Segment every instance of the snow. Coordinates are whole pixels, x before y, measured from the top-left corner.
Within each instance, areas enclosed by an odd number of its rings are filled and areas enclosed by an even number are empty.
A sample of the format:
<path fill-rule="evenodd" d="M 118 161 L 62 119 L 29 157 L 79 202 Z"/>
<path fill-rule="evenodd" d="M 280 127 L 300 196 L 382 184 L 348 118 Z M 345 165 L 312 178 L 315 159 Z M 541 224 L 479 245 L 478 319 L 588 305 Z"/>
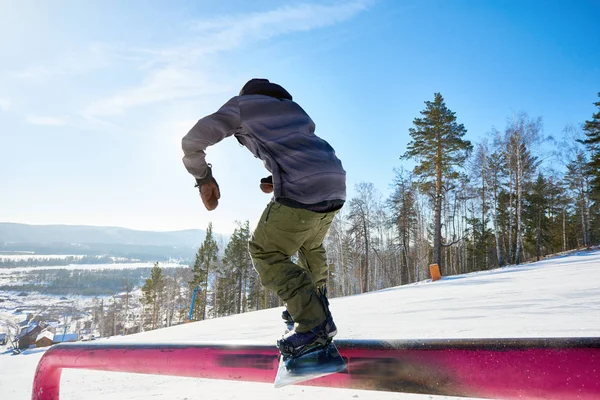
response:
<path fill-rule="evenodd" d="M 8 320 L 14 323 L 22 321 L 28 313 L 36 314 L 43 310 L 45 311 L 52 308 L 65 308 L 72 307 L 76 304 L 79 309 L 89 308 L 93 305 L 94 297 L 67 295 L 69 296 L 43 294 L 35 292 L 29 292 L 27 296 L 18 296 L 19 292 L 11 291 L 7 292 L 3 291 L 0 294 L 0 300 L 4 300 L 0 304 L 0 322 L 4 320 Z M 0 274 L 0 284 L 3 282 Z"/>
<path fill-rule="evenodd" d="M 11 254 L 7 255 L 0 252 L 0 262 L 6 262 L 11 261 L 15 262 L 24 261 L 32 261 L 55 260 L 64 260 L 70 258 L 76 260 L 80 260 L 87 257 L 88 258 L 93 257 L 95 256 L 83 255 L 74 255 L 76 254 L 63 255 L 47 254 L 49 255 L 41 254 L 37 254 L 32 252 L 24 254 Z M 129 258 L 111 256 L 107 257 L 114 262 L 122 262 L 130 260 Z M 104 256 L 96 256 L 94 257 L 98 258 Z"/>
<path fill-rule="evenodd" d="M 47 255 L 31 253 L 26 254 L 18 254 L 8 255 L 0 254 L 0 261 L 24 261 L 33 260 L 31 261 L 40 260 L 44 260 L 48 259 L 53 260 L 63 260 L 70 257 L 73 258 L 80 259 L 84 257 L 84 255 L 52 255 L 54 254 Z"/>
<path fill-rule="evenodd" d="M 538 337 L 600 336 L 600 250 L 590 250 L 516 267 L 512 266 L 494 270 L 444 278 L 437 282 L 424 282 L 370 293 L 331 300 L 331 307 L 339 332 L 337 338 L 386 339 Z M 441 399 L 443 397 L 296 386 L 277 389 L 268 384 L 223 381 L 79 370 L 64 370 L 61 382 L 61 399 L 204 399 L 310 399 L 321 398 L 329 400 L 354 399 Z M 222 341 L 270 344 L 282 333 L 281 308 L 277 308 L 189 324 L 117 338 L 102 339 L 109 342 L 173 342 Z M 0 354 L 0 398 L 28 400 L 37 363 L 45 350 L 37 349 L 14 356 L 9 353 Z"/>
<path fill-rule="evenodd" d="M 51 342 L 54 338 L 54 334 L 52 332 L 48 331 L 43 331 L 37 336 L 35 341 L 37 342 L 44 337 L 49 339 Z"/>
<path fill-rule="evenodd" d="M 46 266 L 24 267 L 18 267 L 0 268 L 0 275 L 11 275 L 17 273 L 38 272 L 50 270 L 105 270 L 116 269 L 114 270 L 127 269 L 152 268 L 155 263 L 145 262 L 141 263 L 137 262 L 135 263 L 88 264 L 73 264 L 61 266 Z M 161 263 L 159 264 L 161 268 L 181 268 L 186 266 L 181 264 L 172 262 Z"/>
<path fill-rule="evenodd" d="M 72 334 L 66 333 L 68 334 L 58 334 L 54 335 L 53 340 L 55 343 L 70 342 L 75 342 L 79 339 L 79 335 L 76 333 Z"/>

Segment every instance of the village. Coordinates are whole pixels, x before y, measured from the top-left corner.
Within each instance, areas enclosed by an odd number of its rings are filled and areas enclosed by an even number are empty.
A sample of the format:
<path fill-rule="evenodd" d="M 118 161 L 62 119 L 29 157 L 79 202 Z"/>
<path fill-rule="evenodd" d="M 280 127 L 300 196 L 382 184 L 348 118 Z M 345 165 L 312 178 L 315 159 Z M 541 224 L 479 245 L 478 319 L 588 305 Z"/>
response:
<path fill-rule="evenodd" d="M 62 326 L 58 320 L 51 319 L 45 320 L 39 315 L 28 314 L 24 320 L 18 323 L 18 333 L 14 338 L 10 338 L 5 332 L 4 345 L 9 344 L 6 342 L 12 342 L 13 353 L 18 353 L 23 350 L 31 348 L 38 348 L 52 346 L 50 345 L 66 342 L 75 342 L 81 340 L 92 340 L 96 337 L 90 328 L 84 328 L 74 333 L 66 333 L 68 325 Z M 3 334 L 0 334 L 1 339 Z"/>
<path fill-rule="evenodd" d="M 18 354 L 27 349 L 46 347 L 61 343 L 93 340 L 103 337 L 136 333 L 140 331 L 139 316 L 140 309 L 138 301 L 130 301 L 131 306 L 127 311 L 121 306 L 123 302 L 120 295 L 115 295 L 114 299 L 82 298 L 55 297 L 47 296 L 40 298 L 34 297 L 40 295 L 28 294 L 17 307 L 4 308 L 5 313 L 0 313 L 0 344 L 6 352 Z M 11 295 L 3 299 L 7 304 L 9 299 L 13 301 L 20 296 Z M 43 298 L 46 303 L 42 306 L 39 301 Z M 31 303 L 27 305 L 27 297 L 31 297 Z"/>
<path fill-rule="evenodd" d="M 144 303 L 142 288 L 138 285 L 150 270 L 145 263 L 141 263 L 139 268 L 131 268 L 124 271 L 134 273 L 131 277 L 123 275 L 123 271 L 113 268 L 97 270 L 86 269 L 88 281 L 95 282 L 91 285 L 82 281 L 78 286 L 60 273 L 60 269 L 49 271 L 50 276 L 36 281 L 44 283 L 35 291 L 25 283 L 35 278 L 36 268 L 17 274 L 12 271 L 0 275 L 6 285 L 18 286 L 19 290 L 0 291 L 0 353 L 20 353 L 27 349 L 42 348 L 65 342 L 87 341 L 102 338 L 128 335 L 147 330 L 184 323 L 189 318 L 188 313 L 191 299 L 189 291 L 181 290 L 182 283 L 191 279 L 183 274 L 189 270 L 174 263 L 167 266 L 176 268 L 165 268 L 165 278 L 170 284 L 165 286 L 165 295 L 160 297 L 160 318 L 152 312 L 153 308 Z M 92 296 L 81 294 L 87 287 L 104 288 L 106 284 L 104 272 L 110 275 L 109 283 L 117 282 L 116 290 L 122 287 L 122 291 L 110 295 Z M 63 285 L 68 294 L 53 294 L 48 282 L 58 281 L 57 285 Z M 177 281 L 169 276 L 175 274 Z"/>

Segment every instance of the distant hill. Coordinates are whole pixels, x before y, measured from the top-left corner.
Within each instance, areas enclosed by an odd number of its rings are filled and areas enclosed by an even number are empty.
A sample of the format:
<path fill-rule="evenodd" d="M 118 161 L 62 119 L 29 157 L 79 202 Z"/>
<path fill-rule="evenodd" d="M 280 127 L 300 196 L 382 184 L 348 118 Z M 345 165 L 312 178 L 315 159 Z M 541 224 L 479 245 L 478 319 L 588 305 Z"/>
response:
<path fill-rule="evenodd" d="M 8 252 L 15 251 L 32 251 L 39 254 L 80 254 L 89 255 L 104 254 L 115 256 L 144 259 L 169 258 L 189 258 L 194 254 L 205 238 L 205 231 L 200 229 L 163 232 L 142 231 L 116 227 L 83 226 L 73 225 L 32 225 L 16 223 L 0 223 L 0 251 Z"/>
<path fill-rule="evenodd" d="M 53 242 L 76 243 L 115 243 L 135 245 L 184 246 L 193 246 L 198 247 L 204 239 L 205 231 L 201 229 L 164 232 L 142 231 L 116 227 L 83 226 L 75 225 L 33 225 L 14 223 L 0 223 L 0 242 Z"/>

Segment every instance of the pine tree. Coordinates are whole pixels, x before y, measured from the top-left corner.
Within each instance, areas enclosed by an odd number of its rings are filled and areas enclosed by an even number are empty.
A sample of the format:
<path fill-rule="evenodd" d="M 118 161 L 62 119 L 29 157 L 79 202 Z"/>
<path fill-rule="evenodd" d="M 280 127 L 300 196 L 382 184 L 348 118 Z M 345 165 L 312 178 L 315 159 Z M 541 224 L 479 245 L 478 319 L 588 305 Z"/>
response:
<path fill-rule="evenodd" d="M 549 225 L 549 221 L 547 213 L 550 205 L 549 203 L 551 186 L 542 173 L 539 173 L 537 179 L 525 196 L 526 241 L 536 255 L 536 260 L 539 261 L 546 252 L 541 249 L 546 247 L 549 240 L 549 234 L 548 229 Z"/>
<path fill-rule="evenodd" d="M 563 139 L 559 144 L 558 150 L 556 154 L 562 162 L 566 169 L 562 180 L 564 191 L 566 195 L 566 206 L 572 217 L 576 217 L 571 227 L 576 238 L 577 246 L 588 246 L 591 242 L 591 220 L 592 222 L 591 210 L 593 207 L 591 198 L 592 194 L 592 177 L 589 170 L 589 161 L 584 142 L 584 133 L 580 128 L 573 125 L 567 125 L 563 130 Z"/>
<path fill-rule="evenodd" d="M 191 321 L 201 320 L 203 307 L 202 306 L 202 301 L 204 298 L 199 291 L 201 290 L 203 283 L 206 279 L 206 271 L 202 267 L 202 257 L 203 248 L 200 246 L 195 256 L 195 260 L 192 269 L 192 279 L 188 281 L 188 285 L 190 296 L 190 302 L 192 301 L 194 289 L 196 291 L 196 295 L 192 309 Z"/>
<path fill-rule="evenodd" d="M 553 254 L 558 252 L 567 250 L 567 228 L 566 219 L 569 200 L 561 180 L 557 171 L 549 170 L 546 182 L 546 192 L 548 223 L 548 237 L 549 253 Z"/>
<path fill-rule="evenodd" d="M 218 248 L 217 244 L 213 236 L 212 223 L 209 223 L 204 241 L 196 253 L 195 260 L 192 270 L 193 277 L 188 283 L 191 302 L 191 295 L 195 289 L 197 292 L 192 312 L 192 320 L 203 320 L 207 318 L 207 312 L 209 284 L 211 269 L 216 267 Z M 216 269 L 211 272 L 216 274 Z"/>
<path fill-rule="evenodd" d="M 151 274 L 150 278 L 146 279 L 144 286 L 142 287 L 143 297 L 143 303 L 148 306 L 151 313 L 151 329 L 156 329 L 159 323 L 161 303 L 165 284 L 163 274 L 158 262 L 156 262 L 151 270 Z"/>
<path fill-rule="evenodd" d="M 411 277 L 411 266 L 409 260 L 410 248 L 411 242 L 417 221 L 416 198 L 416 194 L 413 185 L 411 176 L 406 174 L 404 170 L 397 170 L 394 184 L 395 188 L 389 201 L 392 209 L 392 215 L 397 233 L 397 242 L 401 255 L 400 272 L 399 276 L 400 282 L 393 284 L 406 284 L 414 281 L 415 277 Z"/>
<path fill-rule="evenodd" d="M 584 130 L 587 138 L 583 143 L 586 145 L 590 154 L 588 166 L 589 168 L 589 173 L 592 177 L 592 182 L 595 198 L 600 199 L 600 109 L 597 113 L 593 114 L 592 120 L 585 122 L 583 130 Z M 593 104 L 599 108 L 600 108 L 600 101 Z M 600 91 L 598 95 L 600 98 Z"/>
<path fill-rule="evenodd" d="M 221 272 L 219 278 L 221 293 L 218 294 L 220 307 L 226 310 L 226 315 L 234 313 L 242 313 L 247 311 L 248 307 L 248 292 L 249 278 L 253 271 L 252 264 L 248 250 L 248 243 L 250 236 L 249 222 L 247 220 L 244 225 L 239 222 L 225 250 L 223 262 L 224 268 Z"/>
<path fill-rule="evenodd" d="M 590 191 L 589 175 L 587 169 L 588 164 L 585 155 L 582 151 L 577 151 L 574 158 L 569 162 L 564 179 L 571 194 L 580 225 L 581 238 L 580 245 L 587 247 L 590 243 Z"/>
<path fill-rule="evenodd" d="M 214 295 L 214 302 L 213 313 L 215 317 L 227 316 L 236 313 L 236 293 L 237 295 L 235 276 L 232 269 L 225 262 L 217 268 L 216 273 L 213 291 Z"/>
<path fill-rule="evenodd" d="M 407 159 L 413 159 L 418 163 L 413 172 L 416 176 L 422 180 L 421 190 L 431 196 L 434 204 L 433 263 L 438 264 L 443 271 L 442 256 L 442 246 L 447 245 L 442 242 L 442 207 L 445 194 L 452 189 L 452 183 L 461 175 L 456 171 L 456 167 L 463 165 L 472 148 L 471 142 L 463 139 L 466 130 L 463 125 L 457 123 L 455 113 L 448 109 L 441 94 L 436 92 L 434 102 L 426 101 L 426 109 L 420 112 L 423 118 L 415 118 L 413 122 L 414 126 L 408 130 L 412 140 L 408 145 L 407 152 L 400 158 Z"/>

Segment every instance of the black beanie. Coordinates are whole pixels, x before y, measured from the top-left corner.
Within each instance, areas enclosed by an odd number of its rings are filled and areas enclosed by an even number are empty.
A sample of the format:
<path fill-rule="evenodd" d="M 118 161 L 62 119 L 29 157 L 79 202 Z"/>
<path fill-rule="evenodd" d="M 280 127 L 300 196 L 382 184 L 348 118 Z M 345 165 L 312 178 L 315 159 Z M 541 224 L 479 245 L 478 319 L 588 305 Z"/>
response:
<path fill-rule="evenodd" d="M 277 84 L 269 82 L 269 79 L 254 78 L 247 82 L 242 88 L 239 94 L 240 96 L 257 94 L 264 95 L 280 99 L 285 99 L 292 100 L 291 94 L 285 89 L 281 86 Z"/>

